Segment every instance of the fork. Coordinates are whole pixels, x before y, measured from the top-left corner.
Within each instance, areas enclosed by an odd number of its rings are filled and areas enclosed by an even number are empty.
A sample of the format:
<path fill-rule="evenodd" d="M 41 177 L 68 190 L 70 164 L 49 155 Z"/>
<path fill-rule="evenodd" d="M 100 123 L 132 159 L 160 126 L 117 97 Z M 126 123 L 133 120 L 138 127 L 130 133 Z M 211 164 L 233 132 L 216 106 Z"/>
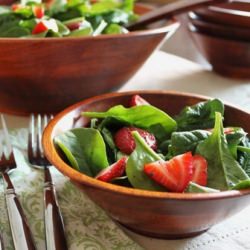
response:
<path fill-rule="evenodd" d="M 46 244 L 47 250 L 64 250 L 68 249 L 65 234 L 63 221 L 59 206 L 57 201 L 54 183 L 53 183 L 49 167 L 51 165 L 45 156 L 43 150 L 41 140 L 43 131 L 46 126 L 51 118 L 47 115 L 37 115 L 36 119 L 32 113 L 30 120 L 30 124 L 28 140 L 28 157 L 29 161 L 33 166 L 37 168 L 44 169 L 44 204 L 45 210 L 44 212 L 45 226 Z"/>
<path fill-rule="evenodd" d="M 2 151 L 2 155 L 0 161 L 0 170 L 2 177 L 4 185 L 4 191 L 8 217 L 9 221 L 14 244 L 15 250 L 34 250 L 36 249 L 29 226 L 20 202 L 15 192 L 15 190 L 8 173 L 12 169 L 16 168 L 16 164 L 12 148 L 8 131 L 5 120 L 3 115 L 1 113 L 1 120 L 5 143 L 7 149 Z M 5 156 L 8 155 L 9 157 Z"/>

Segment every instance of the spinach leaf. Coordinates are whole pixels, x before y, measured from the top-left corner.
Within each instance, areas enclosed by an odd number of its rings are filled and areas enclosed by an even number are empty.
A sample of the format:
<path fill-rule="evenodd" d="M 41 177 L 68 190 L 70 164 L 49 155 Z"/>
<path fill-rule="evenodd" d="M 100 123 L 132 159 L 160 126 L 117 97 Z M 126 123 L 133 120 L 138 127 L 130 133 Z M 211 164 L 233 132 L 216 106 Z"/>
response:
<path fill-rule="evenodd" d="M 235 160 L 230 151 L 223 132 L 222 117 L 220 113 L 216 112 L 215 117 L 215 126 L 211 135 L 197 146 L 197 153 L 203 156 L 207 160 L 208 164 L 208 185 L 206 186 L 213 188 L 223 190 L 227 190 L 232 187 L 239 183 L 240 181 L 245 180 L 249 178 L 238 162 Z"/>
<path fill-rule="evenodd" d="M 234 190 L 238 190 L 250 188 L 250 179 L 246 179 L 248 180 L 244 180 L 235 185 L 232 189 Z"/>
<path fill-rule="evenodd" d="M 163 131 L 160 133 L 161 137 L 156 139 L 161 139 L 165 136 L 173 132 L 176 128 L 176 122 L 169 116 L 161 110 L 153 106 L 149 105 L 137 106 L 129 108 L 125 108 L 122 104 L 111 108 L 105 112 L 83 112 L 81 115 L 94 118 L 105 118 L 110 117 L 117 120 L 122 123 L 131 125 L 137 127 L 146 129 L 151 132 L 157 125 L 157 129 Z M 157 137 L 157 134 L 154 135 Z"/>
<path fill-rule="evenodd" d="M 64 153 L 72 167 L 79 171 L 84 173 L 90 176 L 94 176 L 109 165 L 106 155 L 106 149 L 105 144 L 99 131 L 91 128 L 76 128 L 59 135 L 55 137 L 54 141 L 60 148 Z"/>
<path fill-rule="evenodd" d="M 108 25 L 104 30 L 103 33 L 106 34 L 123 34 L 128 33 L 128 30 L 121 26 L 122 25 L 116 24 L 112 24 Z"/>
<path fill-rule="evenodd" d="M 212 128 L 214 124 L 215 118 L 215 112 L 220 112 L 223 116 L 224 114 L 224 107 L 223 103 L 219 100 L 218 99 L 215 99 L 204 102 L 201 102 L 192 106 L 185 107 L 177 117 L 176 115 L 176 121 L 178 126 L 178 130 L 181 131 L 188 131 L 197 129 L 201 129 Z"/>
<path fill-rule="evenodd" d="M 134 131 L 135 132 L 132 132 L 134 139 L 136 143 L 136 147 L 132 154 L 129 157 L 126 167 L 126 173 L 128 177 L 129 181 L 133 187 L 141 189 L 161 191 L 162 190 L 163 190 L 167 191 L 161 187 L 155 182 L 148 177 L 144 172 L 144 165 L 147 163 L 153 162 L 155 161 L 162 160 L 160 156 L 156 153 L 145 143 L 144 139 L 140 136 L 138 132 Z"/>
<path fill-rule="evenodd" d="M 193 182 L 190 182 L 188 186 L 185 191 L 187 193 L 216 193 L 221 191 L 217 189 L 214 189 L 202 186 Z"/>
<path fill-rule="evenodd" d="M 30 34 L 30 32 L 27 28 L 19 26 L 20 18 L 13 14 L 4 13 L 6 14 L 0 14 L 0 37 L 21 37 Z"/>
<path fill-rule="evenodd" d="M 226 138 L 228 145 L 229 148 L 231 152 L 235 159 L 237 159 L 237 148 L 238 146 L 245 137 L 246 136 L 246 132 L 241 128 L 235 128 L 237 127 L 231 129 L 234 131 L 230 132 L 232 133 L 226 134 Z"/>
<path fill-rule="evenodd" d="M 194 153 L 198 144 L 208 138 L 211 133 L 205 130 L 196 130 L 192 131 L 176 132 L 175 132 L 171 134 L 171 139 L 169 147 L 169 153 L 173 156 L 185 153 L 185 152 L 192 151 L 192 153 Z"/>
<path fill-rule="evenodd" d="M 241 144 L 243 145 L 237 147 L 238 151 L 238 161 L 244 170 L 248 175 L 250 178 L 250 139 L 247 137 L 245 137 Z"/>

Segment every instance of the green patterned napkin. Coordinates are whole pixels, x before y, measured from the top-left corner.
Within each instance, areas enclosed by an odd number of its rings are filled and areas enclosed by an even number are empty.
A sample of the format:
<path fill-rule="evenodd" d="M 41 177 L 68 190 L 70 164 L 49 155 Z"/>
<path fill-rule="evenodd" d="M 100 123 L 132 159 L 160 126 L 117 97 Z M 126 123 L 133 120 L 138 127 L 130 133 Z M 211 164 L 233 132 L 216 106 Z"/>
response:
<path fill-rule="evenodd" d="M 56 187 L 59 205 L 61 209 L 65 225 L 67 241 L 69 248 L 73 250 L 84 249 L 92 250 L 103 249 L 111 250 L 112 249 L 136 250 L 142 249 L 125 234 L 122 229 L 115 224 L 105 213 L 102 209 L 95 205 L 84 193 L 80 191 L 65 177 L 52 167 L 52 176 Z M 32 230 L 37 246 L 38 250 L 45 250 L 43 212 L 43 171 L 32 168 L 27 161 L 25 150 L 27 146 L 27 129 L 21 129 L 12 132 L 12 141 L 15 147 L 15 155 L 18 166 L 16 170 L 12 171 L 11 178 L 18 194 Z M 7 217 L 3 192 L 3 186 L 1 182 L 0 189 L 0 230 L 3 236 L 5 247 L 6 250 L 10 250 L 14 249 Z M 2 143 L 2 135 L 0 132 L 0 143 Z"/>

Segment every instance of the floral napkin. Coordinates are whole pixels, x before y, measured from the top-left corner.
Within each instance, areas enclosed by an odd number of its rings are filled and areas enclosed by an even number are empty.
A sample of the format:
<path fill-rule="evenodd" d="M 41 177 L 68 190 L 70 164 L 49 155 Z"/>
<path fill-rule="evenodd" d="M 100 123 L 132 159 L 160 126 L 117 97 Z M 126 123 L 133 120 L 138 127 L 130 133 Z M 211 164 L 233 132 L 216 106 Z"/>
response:
<path fill-rule="evenodd" d="M 115 249 L 138 250 L 143 248 L 138 245 L 125 234 L 123 230 L 119 227 L 106 215 L 104 211 L 94 204 L 84 193 L 80 191 L 65 177 L 52 167 L 52 176 L 56 187 L 59 205 L 61 209 L 65 225 L 67 241 L 69 249 L 75 250 L 82 249 L 110 250 Z M 13 143 L 15 147 L 15 155 L 18 167 L 10 175 L 12 181 L 19 196 L 33 234 L 38 250 L 45 250 L 45 244 L 43 214 L 43 171 L 31 167 L 27 161 L 25 149 L 27 148 L 27 129 L 14 130 L 11 135 Z M 10 250 L 14 249 L 6 211 L 2 181 L 0 187 L 0 231 L 3 237 L 5 249 Z M 0 145 L 2 145 L 2 135 L 0 132 Z"/>

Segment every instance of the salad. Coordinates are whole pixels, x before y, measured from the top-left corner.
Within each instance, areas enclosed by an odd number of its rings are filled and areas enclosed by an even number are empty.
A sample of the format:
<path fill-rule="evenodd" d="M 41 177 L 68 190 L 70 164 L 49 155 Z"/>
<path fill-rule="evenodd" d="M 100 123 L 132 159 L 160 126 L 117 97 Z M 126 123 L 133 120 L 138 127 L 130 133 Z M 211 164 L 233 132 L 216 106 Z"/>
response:
<path fill-rule="evenodd" d="M 67 162 L 78 171 L 102 181 L 139 189 L 151 190 L 167 192 L 216 192 L 235 189 L 250 188 L 250 140 L 242 127 L 223 127 L 224 105 L 219 99 L 210 100 L 186 107 L 177 115 L 173 117 L 149 103 L 139 95 L 134 95 L 131 100 L 130 106 L 117 105 L 104 112 L 83 112 L 82 115 L 90 118 L 89 126 L 70 130 L 56 136 L 54 142 L 63 154 Z"/>
<path fill-rule="evenodd" d="M 0 6 L 0 37 L 20 37 L 24 38 L 31 37 L 69 37 L 96 36 L 102 34 L 118 34 L 127 33 L 128 31 L 124 26 L 128 23 L 137 19 L 137 15 L 133 12 L 134 6 L 134 0 L 58 0 L 22 0 L 9 6 Z"/>

